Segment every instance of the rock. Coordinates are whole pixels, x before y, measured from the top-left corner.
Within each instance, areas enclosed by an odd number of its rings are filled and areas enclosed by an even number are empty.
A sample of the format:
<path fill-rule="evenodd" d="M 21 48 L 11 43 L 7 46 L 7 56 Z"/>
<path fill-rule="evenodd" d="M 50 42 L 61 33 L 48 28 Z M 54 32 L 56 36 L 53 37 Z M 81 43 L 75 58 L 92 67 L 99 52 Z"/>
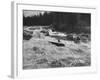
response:
<path fill-rule="evenodd" d="M 38 65 L 39 64 L 42 64 L 48 62 L 48 60 L 46 59 L 40 59 L 36 61 Z"/>
<path fill-rule="evenodd" d="M 32 37 L 31 33 L 30 33 L 26 31 L 24 31 L 23 34 L 23 40 L 30 40 Z"/>
<path fill-rule="evenodd" d="M 66 36 L 67 40 L 73 41 L 74 40 L 73 35 L 70 34 Z"/>
<path fill-rule="evenodd" d="M 76 37 L 75 39 L 74 37 L 74 42 L 76 43 L 80 43 L 80 37 Z"/>

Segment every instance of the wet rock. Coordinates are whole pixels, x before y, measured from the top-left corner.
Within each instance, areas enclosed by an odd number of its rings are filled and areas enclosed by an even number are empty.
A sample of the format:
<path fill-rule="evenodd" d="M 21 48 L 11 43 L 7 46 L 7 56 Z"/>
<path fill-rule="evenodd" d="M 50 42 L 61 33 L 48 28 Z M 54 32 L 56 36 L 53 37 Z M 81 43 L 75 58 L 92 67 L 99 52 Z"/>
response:
<path fill-rule="evenodd" d="M 42 64 L 48 62 L 48 60 L 46 59 L 40 59 L 36 61 L 38 65 L 39 64 Z"/>
<path fill-rule="evenodd" d="M 31 32 L 27 31 L 24 30 L 23 35 L 23 40 L 30 40 L 32 37 Z"/>
<path fill-rule="evenodd" d="M 66 39 L 67 37 L 67 40 L 73 41 L 74 40 L 73 35 L 69 34 L 70 35 L 67 35 Z"/>

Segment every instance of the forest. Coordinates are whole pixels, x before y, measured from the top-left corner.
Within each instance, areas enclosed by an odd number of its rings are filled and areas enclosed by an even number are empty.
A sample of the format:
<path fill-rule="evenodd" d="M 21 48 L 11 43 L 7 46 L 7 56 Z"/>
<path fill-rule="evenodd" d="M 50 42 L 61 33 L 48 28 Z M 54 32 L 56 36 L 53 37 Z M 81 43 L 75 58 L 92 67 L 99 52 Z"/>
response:
<path fill-rule="evenodd" d="M 44 14 L 39 13 L 41 14 L 37 15 L 36 15 L 29 17 L 31 16 L 25 17 L 23 14 L 23 26 L 49 26 L 56 30 L 56 31 L 67 32 L 67 33 L 69 32 L 73 33 L 72 32 L 78 33 L 82 32 L 85 33 L 83 32 L 88 33 L 90 33 L 91 19 L 91 14 L 87 13 L 79 13 L 65 12 L 49 12 L 45 11 Z"/>

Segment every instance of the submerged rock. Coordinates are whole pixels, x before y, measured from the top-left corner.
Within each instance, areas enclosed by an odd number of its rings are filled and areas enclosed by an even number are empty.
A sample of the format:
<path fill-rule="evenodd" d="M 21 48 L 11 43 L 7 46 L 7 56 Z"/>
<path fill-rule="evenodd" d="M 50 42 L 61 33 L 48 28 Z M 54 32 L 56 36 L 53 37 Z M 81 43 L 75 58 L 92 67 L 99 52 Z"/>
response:
<path fill-rule="evenodd" d="M 56 61 L 52 61 L 49 65 L 49 66 L 54 68 L 55 66 L 55 68 L 58 67 L 64 67 L 64 65 L 58 60 L 54 60 Z"/>

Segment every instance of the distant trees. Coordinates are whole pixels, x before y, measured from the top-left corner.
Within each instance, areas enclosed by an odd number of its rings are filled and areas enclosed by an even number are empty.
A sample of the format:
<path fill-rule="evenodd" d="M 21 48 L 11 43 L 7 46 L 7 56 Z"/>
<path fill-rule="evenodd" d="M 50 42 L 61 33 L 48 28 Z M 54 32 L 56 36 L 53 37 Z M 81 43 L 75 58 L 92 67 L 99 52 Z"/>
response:
<path fill-rule="evenodd" d="M 42 25 L 52 25 L 52 26 L 55 30 L 67 32 L 83 32 L 81 31 L 85 32 L 83 31 L 90 32 L 91 20 L 91 14 L 87 13 L 77 13 L 63 12 L 48 12 L 50 13 L 46 12 L 43 14 L 40 13 L 40 15 L 35 15 L 31 17 L 25 17 L 23 14 L 23 26 L 27 26 Z"/>

